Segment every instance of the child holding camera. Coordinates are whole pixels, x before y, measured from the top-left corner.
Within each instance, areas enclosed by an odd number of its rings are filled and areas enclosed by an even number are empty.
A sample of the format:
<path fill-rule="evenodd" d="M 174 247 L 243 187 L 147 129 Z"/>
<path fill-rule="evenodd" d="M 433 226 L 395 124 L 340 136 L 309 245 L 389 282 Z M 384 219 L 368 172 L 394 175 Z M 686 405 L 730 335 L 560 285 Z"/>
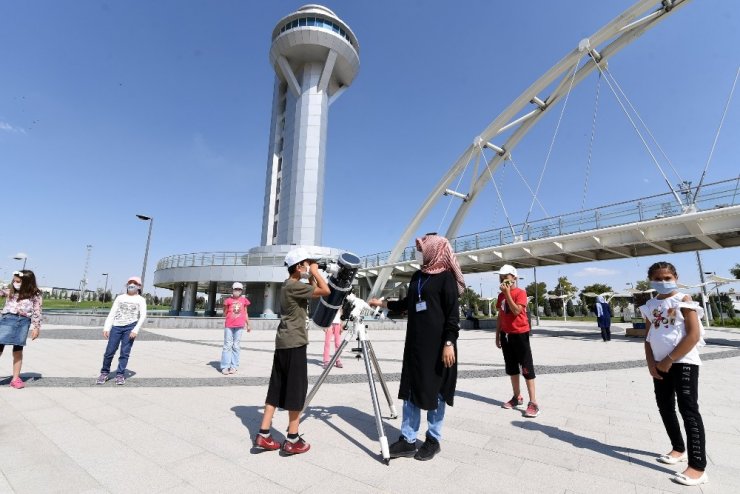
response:
<path fill-rule="evenodd" d="M 254 440 L 254 447 L 266 450 L 281 450 L 286 455 L 305 453 L 310 449 L 310 445 L 298 434 L 300 413 L 304 406 L 308 385 L 306 352 L 308 341 L 308 300 L 330 294 L 330 288 L 319 272 L 318 265 L 303 248 L 295 248 L 286 255 L 285 261 L 290 277 L 283 283 L 280 295 L 281 317 L 276 336 L 273 363 L 265 405 L 265 410 L 260 429 Z M 275 411 L 277 407 L 288 410 L 289 418 L 288 435 L 282 445 L 272 437 L 270 431 Z M 308 284 L 300 282 L 308 279 Z"/>
<path fill-rule="evenodd" d="M 525 381 L 529 397 L 529 402 L 524 413 L 524 417 L 531 418 L 537 417 L 540 411 L 535 394 L 535 372 L 529 339 L 530 335 L 530 328 L 526 312 L 527 296 L 525 290 L 517 287 L 517 271 L 512 265 L 503 265 L 498 272 L 501 292 L 498 296 L 496 307 L 499 312 L 496 333 L 496 346 L 503 351 L 506 374 L 510 376 L 513 393 L 513 398 L 501 406 L 506 409 L 520 409 L 524 406 L 520 388 L 520 368 Z"/>

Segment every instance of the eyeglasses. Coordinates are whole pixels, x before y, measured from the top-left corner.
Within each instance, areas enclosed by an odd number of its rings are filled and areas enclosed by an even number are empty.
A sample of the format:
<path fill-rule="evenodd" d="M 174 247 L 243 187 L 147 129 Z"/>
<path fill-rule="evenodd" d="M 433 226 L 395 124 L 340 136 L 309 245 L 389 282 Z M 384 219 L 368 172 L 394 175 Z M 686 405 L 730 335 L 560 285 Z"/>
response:
<path fill-rule="evenodd" d="M 14 271 L 13 274 L 13 276 L 16 276 L 21 278 L 25 275 L 22 272 L 18 271 Z"/>

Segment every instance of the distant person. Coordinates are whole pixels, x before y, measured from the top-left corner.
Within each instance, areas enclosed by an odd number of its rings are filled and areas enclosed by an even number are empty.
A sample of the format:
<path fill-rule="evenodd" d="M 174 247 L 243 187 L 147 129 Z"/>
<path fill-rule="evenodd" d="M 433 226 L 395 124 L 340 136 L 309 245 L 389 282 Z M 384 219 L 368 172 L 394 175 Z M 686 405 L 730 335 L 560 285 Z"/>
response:
<path fill-rule="evenodd" d="M 281 287 L 280 302 L 282 313 L 276 336 L 272 369 L 265 404 L 265 410 L 260 429 L 254 440 L 254 447 L 269 450 L 282 449 L 283 454 L 289 455 L 306 453 L 311 447 L 298 433 L 300 414 L 304 406 L 308 388 L 307 361 L 306 351 L 308 343 L 308 306 L 309 300 L 330 294 L 330 288 L 319 272 L 318 265 L 303 248 L 295 248 L 287 254 L 285 260 L 289 275 Z M 282 446 L 271 435 L 272 420 L 277 407 L 288 410 L 289 420 L 287 437 Z"/>
<path fill-rule="evenodd" d="M 390 458 L 412 457 L 422 461 L 431 460 L 441 449 L 442 428 L 446 405 L 453 406 L 457 377 L 457 352 L 456 345 L 459 333 L 459 298 L 465 287 L 465 282 L 456 258 L 447 238 L 434 234 L 428 234 L 416 240 L 417 255 L 420 259 L 421 269 L 413 274 L 410 282 L 408 295 L 403 300 L 393 301 L 371 299 L 368 305 L 386 307 L 394 311 L 409 310 L 401 376 L 398 398 L 404 400 L 400 439 L 390 446 Z M 428 426 L 424 442 L 417 451 L 416 444 L 420 423 L 421 410 L 425 410 Z"/>
<path fill-rule="evenodd" d="M 108 340 L 99 377 L 96 379 L 96 384 L 101 385 L 106 383 L 109 377 L 111 364 L 116 352 L 120 349 L 118 364 L 115 379 L 116 385 L 125 385 L 125 373 L 133 344 L 147 316 L 146 299 L 140 295 L 142 284 L 140 277 L 132 276 L 126 281 L 126 293 L 117 296 L 108 315 L 104 324 L 103 335 Z"/>
<path fill-rule="evenodd" d="M 524 412 L 524 417 L 535 418 L 541 413 L 535 394 L 535 372 L 530 343 L 530 327 L 527 315 L 527 295 L 525 291 L 517 286 L 518 272 L 512 265 L 503 265 L 498 272 L 501 284 L 496 306 L 498 313 L 498 317 L 496 333 L 496 346 L 503 351 L 506 374 L 510 376 L 513 393 L 512 399 L 504 403 L 502 407 L 508 409 L 523 409 L 523 399 L 520 388 L 520 368 L 525 380 L 529 398 L 529 402 Z"/>
<path fill-rule="evenodd" d="M 31 333 L 31 339 L 35 340 L 40 334 L 42 315 L 42 293 L 37 286 L 35 275 L 32 270 L 14 271 L 10 287 L 0 289 L 0 297 L 7 297 L 4 307 L 0 313 L 0 356 L 2 354 L 6 345 L 13 345 L 13 366 L 10 387 L 17 389 L 21 389 L 26 386 L 20 376 L 23 359 L 23 350 L 27 340 L 29 329 Z"/>
<path fill-rule="evenodd" d="M 466 320 L 472 321 L 473 323 L 473 329 L 480 329 L 479 319 L 478 318 L 474 316 L 474 312 L 472 308 L 468 308 L 466 312 Z"/>
<path fill-rule="evenodd" d="M 333 321 L 330 327 L 325 329 L 325 337 L 323 357 L 323 365 L 325 369 L 330 361 L 330 351 L 332 340 L 334 341 L 334 353 L 338 350 L 341 344 L 341 320 L 342 312 L 341 307 L 337 312 Z M 340 357 L 336 359 L 335 366 L 339 368 L 343 367 Z"/>
<path fill-rule="evenodd" d="M 645 342 L 645 352 L 648 369 L 653 379 L 656 400 L 662 420 L 672 446 L 672 451 L 657 457 L 658 462 L 672 465 L 687 461 L 689 466 L 681 473 L 677 473 L 673 480 L 680 484 L 692 486 L 709 482 L 705 469 L 707 464 L 703 421 L 699 411 L 698 398 L 698 379 L 701 362 L 697 348 L 704 345 L 703 330 L 700 321 L 704 310 L 686 294 L 679 292 L 677 284 L 678 276 L 675 267 L 667 262 L 657 262 L 648 268 L 648 276 L 652 288 L 659 294 L 639 308 L 644 318 L 648 331 Z M 675 410 L 676 401 L 688 439 L 685 444 Z"/>
<path fill-rule="evenodd" d="M 601 331 L 601 336 L 604 342 L 611 341 L 611 333 L 610 329 L 612 313 L 610 305 L 607 303 L 602 295 L 597 295 L 595 306 L 597 318 L 597 324 Z"/>
<path fill-rule="evenodd" d="M 248 332 L 252 332 L 248 317 L 247 308 L 250 304 L 249 300 L 242 295 L 243 291 L 243 285 L 239 281 L 232 284 L 232 295 L 224 301 L 224 313 L 225 319 L 224 336 L 224 340 L 220 365 L 222 374 L 227 375 L 237 373 L 240 363 L 240 340 L 245 326 Z"/>

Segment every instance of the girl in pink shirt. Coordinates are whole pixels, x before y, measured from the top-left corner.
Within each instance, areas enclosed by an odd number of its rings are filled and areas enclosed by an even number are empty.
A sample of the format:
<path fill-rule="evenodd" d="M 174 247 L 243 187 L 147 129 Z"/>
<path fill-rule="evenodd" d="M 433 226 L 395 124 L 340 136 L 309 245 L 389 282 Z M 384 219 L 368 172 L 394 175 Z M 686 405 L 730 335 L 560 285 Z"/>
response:
<path fill-rule="evenodd" d="M 240 363 L 240 341 L 243 330 L 246 326 L 248 332 L 252 332 L 248 321 L 247 308 L 250 304 L 249 300 L 242 296 L 243 290 L 243 286 L 240 282 L 235 282 L 232 287 L 232 296 L 228 298 L 224 301 L 224 314 L 225 318 L 224 341 L 220 365 L 222 374 L 227 375 L 236 373 Z"/>

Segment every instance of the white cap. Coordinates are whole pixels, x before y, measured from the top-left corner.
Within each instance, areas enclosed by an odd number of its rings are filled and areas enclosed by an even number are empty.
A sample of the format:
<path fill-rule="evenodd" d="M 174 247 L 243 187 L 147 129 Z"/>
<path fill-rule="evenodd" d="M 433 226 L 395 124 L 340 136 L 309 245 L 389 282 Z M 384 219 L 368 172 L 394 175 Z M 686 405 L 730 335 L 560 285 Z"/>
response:
<path fill-rule="evenodd" d="M 499 269 L 497 274 L 502 275 L 512 275 L 518 278 L 518 274 L 516 268 L 511 265 L 505 264 Z"/>
<path fill-rule="evenodd" d="M 285 258 L 285 265 L 288 267 L 295 265 L 307 259 L 313 259 L 305 248 L 300 247 L 290 251 Z"/>
<path fill-rule="evenodd" d="M 232 284 L 232 289 L 238 289 L 243 290 L 243 284 L 239 282 L 236 282 Z"/>

